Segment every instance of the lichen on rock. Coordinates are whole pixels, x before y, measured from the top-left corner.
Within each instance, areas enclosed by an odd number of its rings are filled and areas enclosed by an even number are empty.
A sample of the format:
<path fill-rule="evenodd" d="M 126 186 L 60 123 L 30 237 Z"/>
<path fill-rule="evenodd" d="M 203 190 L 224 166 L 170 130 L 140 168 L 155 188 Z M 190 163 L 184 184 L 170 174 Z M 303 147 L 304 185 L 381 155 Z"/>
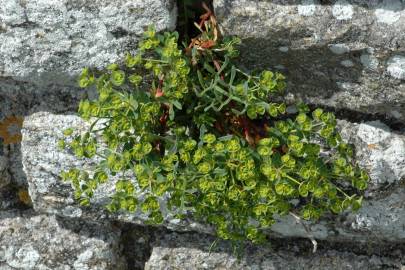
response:
<path fill-rule="evenodd" d="M 121 254 L 119 243 L 119 232 L 113 230 L 111 227 L 86 223 L 78 221 L 69 221 L 51 216 L 36 214 L 31 210 L 20 212 L 15 210 L 13 211 L 4 211 L 0 212 L 0 269 L 27 269 L 60 270 L 64 269 L 85 270 L 122 270 L 126 268 L 125 261 Z"/>

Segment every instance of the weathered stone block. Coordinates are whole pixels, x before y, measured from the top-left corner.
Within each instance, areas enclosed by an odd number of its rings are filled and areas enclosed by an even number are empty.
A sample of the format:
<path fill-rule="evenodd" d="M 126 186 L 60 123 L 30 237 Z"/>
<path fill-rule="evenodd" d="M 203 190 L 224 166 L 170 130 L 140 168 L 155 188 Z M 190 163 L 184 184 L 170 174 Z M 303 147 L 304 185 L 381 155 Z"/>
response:
<path fill-rule="evenodd" d="M 103 68 L 110 63 L 120 61 L 126 51 L 133 51 L 147 26 L 154 25 L 158 31 L 175 29 L 177 10 L 174 0 L 150 0 L 144 1 L 122 0 L 112 1 L 98 0 L 94 1 L 58 0 L 54 1 L 38 0 L 31 1 L 9 0 L 0 0 L 0 122 L 10 115 L 23 116 L 39 110 L 57 112 L 76 111 L 78 100 L 88 95 L 92 95 L 95 91 L 78 89 L 77 84 L 77 76 L 84 67 Z M 18 153 L 19 147 L 9 152 L 9 158 L 1 154 L 0 169 L 0 186 L 4 186 L 12 179 L 19 181 L 18 185 L 24 184 L 20 161 L 15 159 L 14 152 Z"/>
<path fill-rule="evenodd" d="M 401 259 L 384 256 L 379 257 L 375 256 L 359 255 L 352 252 L 333 250 L 319 250 L 314 254 L 308 249 L 300 250 L 297 245 L 290 249 L 267 249 L 262 247 L 256 248 L 244 248 L 239 259 L 236 254 L 232 254 L 232 249 L 228 246 L 217 244 L 219 245 L 210 252 L 209 248 L 213 240 L 205 237 L 193 237 L 189 235 L 179 235 L 173 233 L 162 237 L 153 243 L 153 247 L 151 256 L 145 267 L 146 270 L 181 269 L 214 269 L 223 270 L 227 269 L 244 270 L 256 270 L 260 269 L 267 270 L 285 269 L 292 270 L 322 270 L 326 269 L 331 270 L 358 269 L 400 269 L 401 265 Z"/>
<path fill-rule="evenodd" d="M 75 85 L 77 74 L 86 66 L 97 68 L 103 68 L 108 64 L 120 60 L 125 51 L 132 51 L 136 46 L 145 28 L 149 25 L 154 24 L 157 30 L 174 29 L 177 11 L 173 0 L 148 0 L 144 1 L 122 0 L 109 1 L 101 0 L 92 1 L 60 0 L 55 1 L 39 0 L 28 1 L 10 0 L 0 0 L 0 77 L 10 77 L 16 80 L 34 82 L 40 85 L 46 85 L 54 83 Z"/>
<path fill-rule="evenodd" d="M 119 243 L 120 233 L 106 226 L 85 223 L 77 220 L 68 221 L 51 216 L 34 214 L 32 211 L 21 212 L 15 211 L 9 211 L 5 212 L 0 212 L 0 269 L 20 269 L 63 270 L 67 269 L 84 270 L 103 270 L 107 269 L 121 270 L 126 269 L 125 261 L 121 255 Z"/>
<path fill-rule="evenodd" d="M 356 145 L 356 155 L 362 165 L 366 167 L 371 173 L 370 187 L 366 194 L 366 201 L 358 213 L 344 214 L 338 217 L 327 217 L 315 224 L 309 225 L 314 236 L 319 239 L 367 241 L 371 236 L 374 240 L 397 241 L 405 241 L 405 234 L 403 227 L 405 223 L 405 193 L 401 179 L 405 176 L 404 156 L 405 150 L 405 137 L 391 132 L 388 127 L 379 122 L 372 122 L 355 124 L 344 121 L 339 121 L 343 137 Z M 66 170 L 74 166 L 89 168 L 98 160 L 83 160 L 75 158 L 71 153 L 57 149 L 57 141 L 63 137 L 62 132 L 65 128 L 74 126 L 79 132 L 83 131 L 88 127 L 88 123 L 83 122 L 79 117 L 72 115 L 57 115 L 41 111 L 26 118 L 23 129 L 22 158 L 24 169 L 29 185 L 29 189 L 35 210 L 70 217 L 81 217 L 92 220 L 103 220 L 107 218 L 117 220 L 142 224 L 146 218 L 140 211 L 134 214 L 123 213 L 109 214 L 101 206 L 108 201 L 108 196 L 114 189 L 114 179 L 99 189 L 95 196 L 91 207 L 81 208 L 73 198 L 73 193 L 70 184 L 63 183 L 58 176 L 62 170 Z M 281 220 L 272 227 L 273 232 L 283 237 L 292 236 L 303 237 L 307 235 L 303 227 L 290 216 L 279 219 Z M 194 230 L 212 233 L 212 228 L 188 220 L 183 221 L 167 216 L 165 226 L 177 230 Z"/>
<path fill-rule="evenodd" d="M 340 0 L 336 1 L 296 0 L 287 1 L 281 0 L 270 1 L 264 0 L 214 0 L 215 13 L 225 35 L 238 35 L 243 41 L 241 48 L 241 61 L 248 69 L 261 68 L 270 68 L 278 70 L 286 74 L 289 81 L 288 90 L 291 99 L 303 99 L 309 103 L 368 114 L 373 113 L 386 115 L 396 121 L 403 122 L 405 118 L 405 34 L 405 3 L 400 0 Z"/>

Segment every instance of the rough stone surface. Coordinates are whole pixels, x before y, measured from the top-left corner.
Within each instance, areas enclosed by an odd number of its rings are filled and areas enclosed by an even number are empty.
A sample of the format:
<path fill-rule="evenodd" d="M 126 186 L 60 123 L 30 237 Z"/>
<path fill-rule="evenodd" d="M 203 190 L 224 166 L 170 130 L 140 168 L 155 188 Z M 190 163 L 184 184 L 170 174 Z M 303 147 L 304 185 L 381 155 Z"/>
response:
<path fill-rule="evenodd" d="M 17 0 L 0 0 L 0 122 L 8 116 L 24 116 L 40 111 L 63 113 L 70 111 L 76 111 L 78 102 L 82 98 L 90 96 L 95 92 L 76 88 L 77 76 L 83 67 L 103 68 L 109 63 L 119 61 L 126 51 L 133 51 L 147 26 L 154 24 L 159 31 L 175 28 L 177 9 L 174 0 L 154 0 L 142 1 L 124 0 L 112 1 L 98 0 L 94 1 L 58 0 L 54 1 L 38 0 L 31 1 Z M 27 186 L 26 176 L 22 168 L 20 145 L 4 146 L 0 137 L 0 209 L 19 208 L 19 191 Z"/>
<path fill-rule="evenodd" d="M 366 194 L 366 201 L 358 213 L 344 214 L 338 217 L 328 217 L 315 224 L 309 225 L 314 236 L 319 239 L 342 240 L 355 239 L 359 241 L 366 241 L 372 236 L 374 240 L 399 241 L 405 241 L 405 232 L 403 228 L 405 224 L 405 193 L 402 180 L 405 176 L 404 165 L 405 137 L 391 132 L 388 127 L 379 122 L 372 122 L 357 124 L 344 121 L 339 121 L 343 137 L 356 145 L 356 154 L 362 165 L 370 171 L 371 176 L 370 187 Z M 141 224 L 145 221 L 145 217 L 139 212 L 131 215 L 122 213 L 111 215 L 102 210 L 102 204 L 106 202 L 106 194 L 112 192 L 114 187 L 113 181 L 102 187 L 95 196 L 92 208 L 80 208 L 73 199 L 72 190 L 69 184 L 61 182 L 58 176 L 60 172 L 74 166 L 89 168 L 96 160 L 89 161 L 76 159 L 71 153 L 59 151 L 56 146 L 57 142 L 62 136 L 62 131 L 68 127 L 75 126 L 79 132 L 84 130 L 88 124 L 83 122 L 79 117 L 72 115 L 58 115 L 40 112 L 26 118 L 23 129 L 22 158 L 25 172 L 29 185 L 29 190 L 36 210 L 69 217 L 86 218 L 93 220 L 113 219 Z M 293 218 L 288 216 L 280 219 L 271 229 L 280 236 L 297 237 L 305 237 L 306 233 L 303 227 L 297 223 Z M 209 227 L 189 221 L 180 221 L 167 216 L 165 226 L 177 230 L 194 230 L 202 232 L 213 232 Z"/>
<path fill-rule="evenodd" d="M 0 77 L 0 123 L 9 116 L 18 116 L 22 117 L 40 111 L 46 111 L 58 113 L 63 113 L 77 111 L 77 105 L 80 99 L 93 95 L 92 91 L 63 86 L 53 85 L 49 85 L 45 88 L 39 87 L 32 83 L 20 82 L 7 78 Z M 0 138 L 0 209 L 2 210 L 15 208 L 20 209 L 21 203 L 19 199 L 18 192 L 22 190 L 26 190 L 28 186 L 25 174 L 22 167 L 21 154 L 21 144 L 4 145 L 1 137 Z"/>
<path fill-rule="evenodd" d="M 25 118 L 23 129 L 22 155 L 24 171 L 28 182 L 30 195 L 34 203 L 34 209 L 38 211 L 55 214 L 75 218 L 84 218 L 99 221 L 110 219 L 139 224 L 143 224 L 147 218 L 140 210 L 134 214 L 124 213 L 112 214 L 104 210 L 104 206 L 108 201 L 108 194 L 112 194 L 115 188 L 115 183 L 118 179 L 112 178 L 110 182 L 99 187 L 92 200 L 92 206 L 85 209 L 81 208 L 74 199 L 72 189 L 69 183 L 62 182 L 59 176 L 62 171 L 75 167 L 87 169 L 91 172 L 91 167 L 97 160 L 78 159 L 71 153 L 59 150 L 57 146 L 58 140 L 63 138 L 63 130 L 69 127 L 75 127 L 78 133 L 85 131 L 90 125 L 74 115 L 57 115 L 45 112 L 39 112 Z M 171 219 L 168 215 L 166 227 L 178 230 L 191 229 L 197 229 L 201 231 L 206 231 L 209 229 L 199 224 L 191 222 L 181 222 L 176 219 Z M 49 126 L 48 123 L 54 123 Z"/>
<path fill-rule="evenodd" d="M 276 270 L 280 269 L 303 270 L 324 270 L 369 269 L 400 269 L 401 265 L 401 259 L 395 259 L 383 256 L 365 255 L 358 255 L 351 252 L 331 250 L 320 250 L 313 255 L 309 249 L 303 250 L 298 250 L 297 246 L 291 249 L 278 249 L 254 248 L 250 247 L 244 249 L 239 260 L 236 255 L 233 255 L 230 247 L 220 243 L 212 252 L 208 251 L 213 239 L 204 238 L 188 235 L 169 234 L 155 241 L 151 256 L 145 267 L 145 270 L 184 269 L 212 269 L 223 270 L 227 269 L 244 270 Z"/>
<path fill-rule="evenodd" d="M 241 52 L 241 61 L 247 69 L 257 69 L 269 68 L 281 71 L 288 76 L 288 91 L 292 100 L 303 99 L 312 104 L 355 111 L 368 114 L 375 113 L 387 116 L 395 121 L 404 122 L 405 118 L 405 38 L 405 2 L 400 0 L 346 0 L 330 1 L 308 0 L 276 0 L 272 1 L 262 0 L 215 0 L 214 4 L 216 15 L 223 31 L 227 35 L 237 35 L 242 39 Z"/>
<path fill-rule="evenodd" d="M 30 211 L 21 212 L 15 211 L 0 212 L 0 269 L 21 269 L 28 270 L 32 269 L 49 270 L 66 270 L 70 269 L 81 270 L 101 270 L 108 269 L 121 270 L 125 269 L 126 265 L 120 254 L 119 239 L 119 232 L 115 232 L 110 228 L 99 225 L 85 223 L 77 221 L 69 221 L 58 219 L 53 216 L 38 215 Z"/>
<path fill-rule="evenodd" d="M 0 0 L 0 76 L 12 78 L 19 81 L 28 81 L 43 85 L 54 83 L 59 84 L 75 84 L 77 75 L 83 67 L 88 66 L 98 68 L 104 68 L 107 64 L 120 60 L 125 51 L 130 51 L 134 49 L 147 25 L 155 24 L 157 30 L 171 29 L 175 27 L 177 11 L 173 0 L 149 0 L 145 1 L 123 0 L 108 1 L 104 0 L 89 1 L 63 0 L 52 1 L 40 0 L 21 1 L 17 0 Z"/>
<path fill-rule="evenodd" d="M 146 217 L 139 212 L 110 214 L 103 207 L 114 188 L 114 178 L 97 192 L 90 207 L 80 207 L 74 199 L 70 184 L 62 182 L 58 175 L 73 166 L 88 168 L 98 160 L 79 160 L 70 153 L 60 151 L 56 145 L 66 127 L 75 126 L 80 133 L 89 126 L 74 114 L 80 99 L 94 96 L 93 90 L 81 90 L 76 87 L 76 76 L 85 65 L 100 69 L 123 58 L 123 53 L 134 49 L 145 27 L 154 23 L 158 30 L 175 28 L 176 12 L 175 0 L 97 0 L 93 1 L 61 0 L 0 0 L 0 121 L 10 115 L 25 116 L 22 144 L 3 146 L 0 138 L 0 270 L 31 269 L 78 269 L 143 269 L 146 260 L 146 269 L 398 269 L 405 269 L 405 250 L 391 249 L 383 254 L 365 253 L 363 249 L 353 249 L 352 244 L 363 243 L 364 247 L 386 243 L 396 247 L 405 242 L 405 136 L 378 121 L 359 123 L 339 121 L 343 137 L 356 146 L 356 159 L 370 172 L 371 182 L 365 196 L 364 206 L 358 212 L 326 217 L 316 223 L 305 223 L 321 246 L 317 254 L 311 254 L 310 241 L 304 241 L 309 247 L 303 250 L 293 237 L 308 237 L 305 229 L 290 216 L 280 217 L 269 233 L 283 243 L 289 243 L 287 249 L 245 248 L 239 262 L 228 243 L 220 242 L 210 255 L 208 248 L 212 242 L 212 227 L 189 220 L 181 221 L 166 214 L 165 227 L 182 233 L 174 233 L 161 228 L 139 226 L 134 224 L 144 224 Z M 400 0 L 287 0 L 214 0 L 215 11 L 225 33 L 239 35 L 242 39 L 242 64 L 246 69 L 270 67 L 286 74 L 289 80 L 288 97 L 290 101 L 302 98 L 311 103 L 335 108 L 346 112 L 357 111 L 355 119 L 365 119 L 369 113 L 386 114 L 392 120 L 405 122 L 405 24 L 405 2 Z M 22 201 L 20 194 L 28 186 L 34 209 Z M 322 247 L 322 243 L 332 243 L 327 249 Z"/>
<path fill-rule="evenodd" d="M 345 121 L 339 121 L 339 125 L 344 139 L 356 146 L 356 157 L 362 167 L 366 168 L 369 171 L 371 180 L 371 188 L 380 187 L 386 184 L 393 184 L 398 181 L 405 178 L 405 136 L 398 134 L 392 132 L 389 127 L 379 121 L 372 121 L 359 124 L 355 124 Z"/>

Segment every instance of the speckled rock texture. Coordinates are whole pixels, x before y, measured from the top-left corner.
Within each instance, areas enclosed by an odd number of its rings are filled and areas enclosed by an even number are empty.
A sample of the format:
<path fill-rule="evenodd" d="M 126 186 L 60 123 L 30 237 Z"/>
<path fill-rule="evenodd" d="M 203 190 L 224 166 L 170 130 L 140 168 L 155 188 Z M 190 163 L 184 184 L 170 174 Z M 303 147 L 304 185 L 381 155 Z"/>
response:
<path fill-rule="evenodd" d="M 146 262 L 145 270 L 188 269 L 208 269 L 223 270 L 227 269 L 240 270 L 344 270 L 352 269 L 361 270 L 378 270 L 382 269 L 391 270 L 401 269 L 401 259 L 396 259 L 385 256 L 365 255 L 358 255 L 354 253 L 345 251 L 338 251 L 333 249 L 325 250 L 320 250 L 314 254 L 308 249 L 301 249 L 295 248 L 286 249 L 274 248 L 272 249 L 260 247 L 256 248 L 250 247 L 244 248 L 239 259 L 232 251 L 230 246 L 222 243 L 218 244 L 210 253 L 209 248 L 213 240 L 190 235 L 168 234 L 161 238 L 157 239 L 153 245 L 152 253 L 150 259 Z M 402 251 L 398 251 L 400 256 Z"/>
<path fill-rule="evenodd" d="M 363 207 L 358 212 L 325 217 L 316 223 L 305 223 L 320 245 L 317 253 L 313 255 L 310 241 L 290 237 L 307 237 L 308 233 L 292 216 L 281 217 L 268 233 L 289 248 L 275 249 L 248 246 L 242 253 L 239 262 L 228 242 L 220 242 L 209 254 L 214 229 L 191 220 L 178 220 L 166 214 L 164 227 L 144 227 L 146 217 L 140 212 L 110 214 L 103 208 L 114 188 L 114 178 L 97 191 L 90 207 L 82 207 L 74 200 L 71 185 L 60 180 L 59 173 L 74 166 L 88 169 L 99 160 L 76 159 L 71 152 L 58 150 L 57 143 L 66 127 L 75 127 L 80 133 L 90 126 L 76 115 L 78 101 L 83 98 L 94 98 L 94 91 L 77 89 L 76 79 L 82 67 L 104 68 L 108 63 L 120 61 L 124 53 L 135 49 L 144 29 L 151 24 L 162 30 L 175 28 L 177 9 L 174 0 L 82 0 L 0 0 L 0 121 L 10 115 L 24 116 L 23 143 L 3 146 L 0 138 L 0 270 L 33 269 L 45 270 L 142 269 L 294 269 L 405 269 L 405 133 L 398 129 L 392 130 L 380 121 L 371 121 L 370 114 L 378 114 L 371 119 L 389 119 L 386 124 L 405 123 L 405 1 L 398 0 L 213 0 L 215 10 L 224 33 L 239 35 L 242 39 L 242 65 L 247 69 L 270 67 L 281 71 L 289 77 L 288 102 L 301 98 L 313 104 L 334 108 L 352 121 L 338 121 L 343 138 L 356 145 L 356 158 L 370 173 L 371 179 Z M 383 254 L 374 250 L 387 242 L 390 248 Z M 33 204 L 23 196 L 27 187 Z M 355 249 L 352 245 L 360 243 L 365 248 Z M 302 248 L 298 241 L 303 241 L 307 248 Z M 325 248 L 322 243 L 331 243 Z"/>
<path fill-rule="evenodd" d="M 66 85 L 76 85 L 76 77 L 83 67 L 103 68 L 109 63 L 119 61 L 126 51 L 131 51 L 135 48 L 145 28 L 153 23 L 157 30 L 171 29 L 175 27 L 177 10 L 173 0 L 116 0 L 112 1 L 100 0 L 91 1 L 61 0 L 50 1 L 46 0 L 0 0 L 0 77 L 10 77 L 18 81 L 32 82 L 42 86 L 51 84 Z"/>
<path fill-rule="evenodd" d="M 58 0 L 54 1 L 40 0 L 27 1 L 23 0 L 0 0 L 0 123 L 9 116 L 24 116 L 40 111 L 47 111 L 59 113 L 74 112 L 80 99 L 93 96 L 95 91 L 78 89 L 77 84 L 77 76 L 83 67 L 103 68 L 109 63 L 119 61 L 126 51 L 132 51 L 137 45 L 145 28 L 153 23 L 159 31 L 174 29 L 177 15 L 176 1 L 170 0 L 126 1 L 127 0 L 109 1 L 100 0 L 92 1 Z M 20 144 L 4 146 L 0 137 L 0 198 L 10 198 L 10 191 L 27 185 L 21 162 Z M 3 199 L 1 209 L 8 208 L 12 200 Z"/>
<path fill-rule="evenodd" d="M 72 113 L 76 111 L 79 100 L 88 97 L 92 98 L 95 93 L 91 90 L 82 90 L 77 87 L 77 76 L 84 67 L 103 68 L 110 63 L 120 61 L 125 52 L 134 50 L 144 31 L 149 25 L 155 25 L 158 31 L 174 30 L 177 17 L 177 8 L 174 0 L 91 0 L 0 0 L 0 123 L 9 116 L 26 116 L 42 111 L 54 113 Z M 26 192 L 28 186 L 26 173 L 23 169 L 21 143 L 5 145 L 0 137 L 0 270 L 51 269 L 76 270 L 99 269 L 127 269 L 121 255 L 121 247 L 120 231 L 108 227 L 108 220 L 95 224 L 83 223 L 83 219 L 76 219 L 75 210 L 66 206 L 63 219 L 36 213 L 31 210 L 21 213 L 32 206 Z M 36 177 L 42 178 L 44 186 L 51 189 L 47 182 L 48 173 L 55 179 L 59 173 L 57 169 L 51 170 L 49 165 L 34 163 L 37 169 Z M 40 154 L 48 154 L 52 157 L 53 152 L 42 151 L 31 158 L 38 161 L 45 160 Z M 55 118 L 41 118 L 45 125 L 53 125 Z M 62 184 L 60 191 L 59 199 L 65 196 Z M 41 133 L 49 140 L 54 135 Z M 56 160 L 63 163 L 63 156 Z M 40 170 L 48 171 L 41 174 Z M 39 192 L 42 187 L 38 184 Z"/>
<path fill-rule="evenodd" d="M 346 240 L 367 241 L 371 239 L 375 241 L 391 241 L 396 242 L 405 241 L 405 191 L 404 187 L 405 169 L 405 136 L 392 132 L 387 126 L 377 121 L 357 124 L 339 120 L 343 138 L 356 145 L 356 155 L 362 165 L 370 171 L 371 180 L 364 205 L 357 213 L 345 214 L 338 217 L 327 217 L 315 224 L 308 224 L 314 236 L 319 239 L 326 239 L 340 241 Z M 96 160 L 78 160 L 71 153 L 57 149 L 57 141 L 63 137 L 62 132 L 65 128 L 76 127 L 79 132 L 85 130 L 88 125 L 75 115 L 57 115 L 49 113 L 39 112 L 26 118 L 23 126 L 22 160 L 29 187 L 29 191 L 36 210 L 68 217 L 87 218 L 96 221 L 111 219 L 142 224 L 146 218 L 139 212 L 131 215 L 123 213 L 111 215 L 102 210 L 102 206 L 108 199 L 106 195 L 114 190 L 114 180 L 103 186 L 95 196 L 92 208 L 81 208 L 73 198 L 72 190 L 69 183 L 62 183 L 59 176 L 60 172 L 74 166 L 78 166 L 89 169 Z M 307 233 L 303 227 L 295 221 L 293 217 L 288 216 L 281 218 L 272 228 L 273 232 L 282 237 L 305 237 Z M 190 221 L 180 221 L 167 216 L 165 227 L 176 230 L 196 230 L 202 232 L 213 232 L 209 227 Z"/>
<path fill-rule="evenodd" d="M 126 269 L 126 265 L 121 253 L 119 242 L 120 233 L 111 229 L 107 226 L 92 224 L 76 221 L 67 221 L 53 216 L 41 215 L 36 214 L 31 211 L 20 212 L 16 211 L 4 211 L 0 213 L 0 269 L 5 270 L 13 269 L 32 270 L 36 269 L 41 270 L 104 270 L 108 269 L 115 270 L 122 270 Z"/>
<path fill-rule="evenodd" d="M 241 61 L 247 69 L 261 68 L 270 68 L 283 72 L 288 78 L 288 91 L 292 100 L 303 99 L 309 103 L 368 114 L 381 114 L 400 122 L 405 122 L 405 34 L 405 2 L 400 0 L 333 0 L 329 1 L 307 0 L 213 0 L 215 11 L 224 35 L 238 35 L 243 41 L 241 48 Z"/>
<path fill-rule="evenodd" d="M 70 169 L 72 167 L 78 167 L 86 169 L 91 173 L 91 167 L 98 160 L 78 159 L 71 153 L 66 151 L 61 151 L 57 146 L 58 140 L 63 138 L 63 130 L 69 127 L 74 127 L 78 133 L 85 131 L 89 127 L 89 123 L 83 121 L 80 117 L 73 115 L 59 115 L 46 112 L 38 112 L 25 118 L 25 120 L 22 132 L 23 136 L 23 141 L 21 145 L 21 156 L 25 174 L 28 182 L 30 196 L 34 203 L 34 209 L 41 212 L 51 213 L 74 218 L 86 218 L 97 221 L 101 221 L 110 219 L 140 224 L 144 223 L 147 217 L 140 211 L 134 214 L 124 213 L 112 214 L 104 210 L 104 206 L 108 201 L 108 194 L 112 194 L 115 188 L 115 181 L 119 179 L 112 178 L 110 182 L 101 186 L 94 196 L 91 207 L 81 208 L 73 198 L 73 193 L 70 184 L 62 182 L 59 176 L 61 171 Z M 182 222 L 177 219 L 171 219 L 168 215 L 166 227 L 178 230 L 185 230 L 196 229 L 202 231 L 208 231 L 205 227 L 196 223 L 190 222 Z"/>

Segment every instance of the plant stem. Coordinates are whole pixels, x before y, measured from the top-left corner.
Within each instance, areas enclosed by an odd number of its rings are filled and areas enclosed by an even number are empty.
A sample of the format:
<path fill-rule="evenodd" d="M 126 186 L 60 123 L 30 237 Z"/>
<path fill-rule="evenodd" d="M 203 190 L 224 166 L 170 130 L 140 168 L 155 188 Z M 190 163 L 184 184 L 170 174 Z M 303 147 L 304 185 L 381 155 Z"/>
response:
<path fill-rule="evenodd" d="M 294 178 L 288 175 L 286 175 L 287 178 L 299 185 L 303 184 Z"/>

